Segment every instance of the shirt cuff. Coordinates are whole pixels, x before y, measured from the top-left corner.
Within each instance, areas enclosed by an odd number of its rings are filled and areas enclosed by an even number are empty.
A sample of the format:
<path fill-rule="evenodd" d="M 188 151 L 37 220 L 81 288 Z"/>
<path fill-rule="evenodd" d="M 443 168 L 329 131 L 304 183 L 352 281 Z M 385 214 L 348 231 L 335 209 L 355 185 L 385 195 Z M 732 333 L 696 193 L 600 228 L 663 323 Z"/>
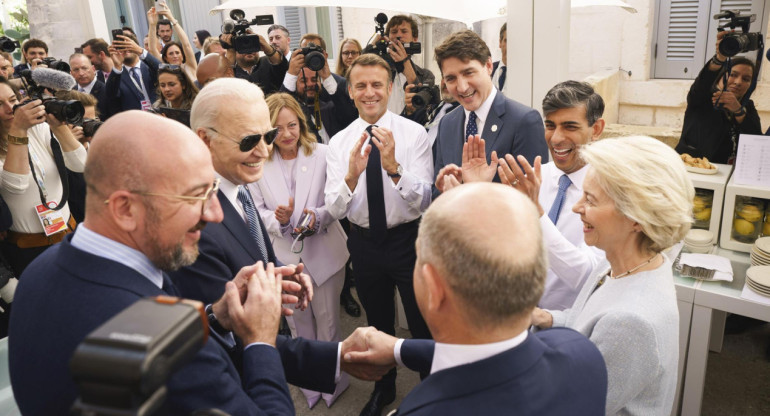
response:
<path fill-rule="evenodd" d="M 285 224 L 286 225 L 279 224 L 280 226 L 280 232 L 282 235 L 287 236 L 291 234 L 292 228 L 290 221 L 289 223 Z"/>
<path fill-rule="evenodd" d="M 404 341 L 404 339 L 398 339 L 394 347 L 394 357 L 396 362 L 398 366 L 404 367 L 405 366 L 401 359 L 400 350 L 401 352 L 401 347 Z"/>
<path fill-rule="evenodd" d="M 347 183 L 343 180 L 339 190 L 339 193 L 344 203 L 349 203 L 353 196 L 353 191 L 351 191 L 347 185 Z"/>
<path fill-rule="evenodd" d="M 117 70 L 117 68 L 113 67 L 112 72 L 116 74 L 120 74 L 124 71 L 125 67 L 125 65 L 122 66 L 120 71 Z"/>
<path fill-rule="evenodd" d="M 335 384 L 339 383 L 341 376 L 340 364 L 341 364 L 340 360 L 341 350 L 341 342 L 339 342 L 338 345 L 336 362 L 335 377 Z"/>
<path fill-rule="evenodd" d="M 334 95 L 337 91 L 337 87 L 338 85 L 334 77 L 330 74 L 328 78 L 322 80 L 322 84 L 324 88 L 329 95 Z"/>
<path fill-rule="evenodd" d="M 286 73 L 283 82 L 283 86 L 289 91 L 293 92 L 296 91 L 296 84 L 298 77 L 297 75 L 293 75 L 287 72 Z"/>
<path fill-rule="evenodd" d="M 145 60 L 147 58 L 148 52 L 146 49 L 143 49 L 142 54 L 141 52 L 140 58 L 141 60 Z"/>
<path fill-rule="evenodd" d="M 253 342 L 255 343 L 248 344 L 244 349 L 244 351 L 248 349 L 253 346 L 262 345 L 269 346 L 267 347 L 276 348 L 271 345 L 267 343 L 261 342 Z M 232 333 L 230 333 L 231 335 L 232 337 Z"/>

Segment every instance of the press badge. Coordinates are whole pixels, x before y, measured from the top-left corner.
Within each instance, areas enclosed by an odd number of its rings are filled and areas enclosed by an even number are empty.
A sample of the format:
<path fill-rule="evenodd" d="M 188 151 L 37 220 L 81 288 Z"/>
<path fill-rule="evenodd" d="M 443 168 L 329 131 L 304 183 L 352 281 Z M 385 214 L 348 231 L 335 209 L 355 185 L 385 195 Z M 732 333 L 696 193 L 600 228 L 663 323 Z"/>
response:
<path fill-rule="evenodd" d="M 147 100 L 142 100 L 141 103 L 141 107 L 142 111 L 149 111 L 153 108 L 152 107 L 151 103 Z"/>
<path fill-rule="evenodd" d="M 44 205 L 40 204 L 35 207 L 38 216 L 44 229 L 46 236 L 49 236 L 66 230 L 67 226 L 67 223 L 64 218 L 62 211 L 55 211 Z M 47 203 L 55 208 L 56 203 L 54 201 Z"/>

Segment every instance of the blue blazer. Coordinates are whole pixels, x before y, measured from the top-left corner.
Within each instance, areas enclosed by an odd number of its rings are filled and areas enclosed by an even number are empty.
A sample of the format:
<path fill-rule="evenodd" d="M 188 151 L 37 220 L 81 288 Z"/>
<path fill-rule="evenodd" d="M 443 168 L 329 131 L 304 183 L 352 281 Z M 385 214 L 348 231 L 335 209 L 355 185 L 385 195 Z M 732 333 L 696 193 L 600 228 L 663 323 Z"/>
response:
<path fill-rule="evenodd" d="M 106 92 L 111 108 L 117 108 L 119 112 L 134 109 L 141 110 L 141 101 L 145 99 L 142 93 L 133 82 L 127 70 L 125 73 L 117 73 L 113 72 L 108 78 L 106 84 Z M 141 61 L 140 70 L 142 74 L 142 81 L 150 99 L 150 105 L 156 101 L 156 90 L 158 71 L 160 63 L 156 58 L 147 53 L 147 57 Z"/>
<path fill-rule="evenodd" d="M 537 111 L 529 107 L 507 98 L 498 92 L 493 101 L 481 137 L 486 141 L 486 155 L 489 162 L 492 150 L 497 152 L 498 158 L 508 154 L 516 156 L 522 154 L 532 165 L 536 156 L 541 156 L 544 164 L 548 159 L 548 149 L 545 141 L 543 120 Z M 464 135 L 465 112 L 461 106 L 442 117 L 438 127 L 439 131 L 434 145 L 434 175 L 438 176 L 441 168 L 452 163 L 460 166 L 462 159 L 462 149 L 466 139 Z M 439 196 L 434 184 L 433 189 L 433 199 Z M 500 182 L 499 177 L 495 175 L 494 182 Z"/>
<path fill-rule="evenodd" d="M 70 375 L 69 360 L 77 345 L 93 330 L 141 298 L 166 294 L 138 272 L 113 261 L 79 250 L 70 244 L 71 236 L 67 236 L 63 242 L 48 249 L 25 270 L 17 290 L 10 324 L 9 363 L 13 393 L 21 412 L 26 415 L 66 415 L 77 395 L 76 386 Z M 209 340 L 191 361 L 171 376 L 168 382 L 167 408 L 162 414 L 187 415 L 197 409 L 219 408 L 232 415 L 261 415 L 270 410 L 283 414 L 294 414 L 294 409 L 284 374 L 308 372 L 333 389 L 337 344 L 281 338 L 277 339 L 277 349 L 262 345 L 253 346 L 243 352 L 242 378 L 225 350 L 218 342 Z M 316 361 L 331 362 L 331 366 L 319 366 Z"/>
<path fill-rule="evenodd" d="M 607 374 L 604 361 L 598 349 L 585 337 L 573 330 L 564 327 L 529 334 L 526 340 L 519 346 L 481 361 L 444 370 L 432 374 L 415 387 L 404 399 L 398 409 L 396 415 L 540 415 L 604 415 L 607 391 Z M 403 363 L 414 370 L 430 370 L 433 341 L 405 340 L 401 351 Z"/>

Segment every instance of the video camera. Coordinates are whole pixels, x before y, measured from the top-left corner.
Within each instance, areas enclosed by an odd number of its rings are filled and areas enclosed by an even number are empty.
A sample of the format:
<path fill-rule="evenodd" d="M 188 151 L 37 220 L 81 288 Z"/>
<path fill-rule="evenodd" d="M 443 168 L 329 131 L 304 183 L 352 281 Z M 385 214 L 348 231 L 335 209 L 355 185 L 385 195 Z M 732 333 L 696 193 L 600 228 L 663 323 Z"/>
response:
<path fill-rule="evenodd" d="M 441 95 L 439 87 L 436 85 L 421 85 L 414 88 L 415 95 L 412 99 L 412 105 L 417 109 L 424 107 L 431 103 L 438 103 L 441 99 Z"/>
<path fill-rule="evenodd" d="M 244 54 L 256 53 L 260 51 L 261 47 L 259 39 L 259 35 L 246 33 L 250 26 L 255 25 L 269 25 L 274 23 L 273 15 L 259 15 L 250 21 L 245 19 L 245 12 L 240 9 L 234 9 L 229 12 L 230 19 L 224 19 L 222 26 L 222 33 L 227 34 L 232 34 L 232 44 L 237 53 Z"/>
<path fill-rule="evenodd" d="M 384 59 L 390 64 L 392 68 L 395 68 L 395 63 L 388 52 L 388 49 L 392 42 L 390 42 L 382 38 L 386 36 L 385 31 L 385 26 L 388 21 L 388 17 L 383 13 L 378 13 L 375 19 L 375 31 L 382 37 L 374 44 L 368 44 L 362 53 L 373 53 L 378 55 Z M 402 44 L 407 55 L 421 54 L 421 42 L 407 42 Z M 400 38 L 395 38 L 400 41 Z"/>
<path fill-rule="evenodd" d="M 20 47 L 19 42 L 10 38 L 6 36 L 0 36 L 0 51 L 6 52 L 10 53 L 13 52 Z"/>
<path fill-rule="evenodd" d="M 92 332 L 78 345 L 70 361 L 70 370 L 80 393 L 73 407 L 73 414 L 95 416 L 118 415 L 154 416 L 161 410 L 167 394 L 166 383 L 172 374 L 198 352 L 208 339 L 208 322 L 201 303 L 172 297 L 160 296 L 139 300 Z"/>
<path fill-rule="evenodd" d="M 722 13 L 714 15 L 714 20 L 727 19 L 731 20 L 716 29 L 719 31 L 723 31 L 728 27 L 733 30 L 737 27 L 741 28 L 742 33 L 730 33 L 724 36 L 719 45 L 719 50 L 720 54 L 726 57 L 732 57 L 740 53 L 757 50 L 763 47 L 763 35 L 759 32 L 749 34 L 750 24 L 756 20 L 756 15 L 752 14 L 747 16 L 742 16 L 740 11 L 731 11 L 729 10 Z"/>
<path fill-rule="evenodd" d="M 305 66 L 314 71 L 322 70 L 326 63 L 326 60 L 323 49 L 319 46 L 312 42 L 308 42 L 307 46 L 301 49 L 300 53 L 304 55 L 305 59 Z"/>
<path fill-rule="evenodd" d="M 41 64 L 45 64 L 49 68 L 64 72 L 69 74 L 71 71 L 70 65 L 66 62 L 62 60 L 59 60 L 53 57 L 46 57 L 41 60 Z"/>
<path fill-rule="evenodd" d="M 47 114 L 53 115 L 57 120 L 74 125 L 81 125 L 85 111 L 82 103 L 76 100 L 59 100 L 48 93 L 47 89 L 55 90 L 70 90 L 75 84 L 74 78 L 68 73 L 47 68 L 37 68 L 33 70 L 26 70 L 22 71 L 21 76 L 22 83 L 26 92 L 28 99 L 14 106 L 14 111 L 20 106 L 22 106 L 34 100 L 41 100 Z"/>

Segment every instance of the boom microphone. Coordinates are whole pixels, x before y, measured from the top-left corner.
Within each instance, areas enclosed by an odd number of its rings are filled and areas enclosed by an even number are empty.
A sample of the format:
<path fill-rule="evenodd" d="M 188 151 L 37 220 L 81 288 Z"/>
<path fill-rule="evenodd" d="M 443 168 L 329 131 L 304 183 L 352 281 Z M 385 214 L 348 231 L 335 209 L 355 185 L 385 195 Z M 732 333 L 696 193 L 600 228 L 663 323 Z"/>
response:
<path fill-rule="evenodd" d="M 375 19 L 376 22 L 382 25 L 384 25 L 388 22 L 388 18 L 386 14 L 382 13 L 378 13 Z"/>
<path fill-rule="evenodd" d="M 57 70 L 46 68 L 37 68 L 31 71 L 31 78 L 39 86 L 54 90 L 71 90 L 76 84 L 75 79 L 69 74 Z"/>

